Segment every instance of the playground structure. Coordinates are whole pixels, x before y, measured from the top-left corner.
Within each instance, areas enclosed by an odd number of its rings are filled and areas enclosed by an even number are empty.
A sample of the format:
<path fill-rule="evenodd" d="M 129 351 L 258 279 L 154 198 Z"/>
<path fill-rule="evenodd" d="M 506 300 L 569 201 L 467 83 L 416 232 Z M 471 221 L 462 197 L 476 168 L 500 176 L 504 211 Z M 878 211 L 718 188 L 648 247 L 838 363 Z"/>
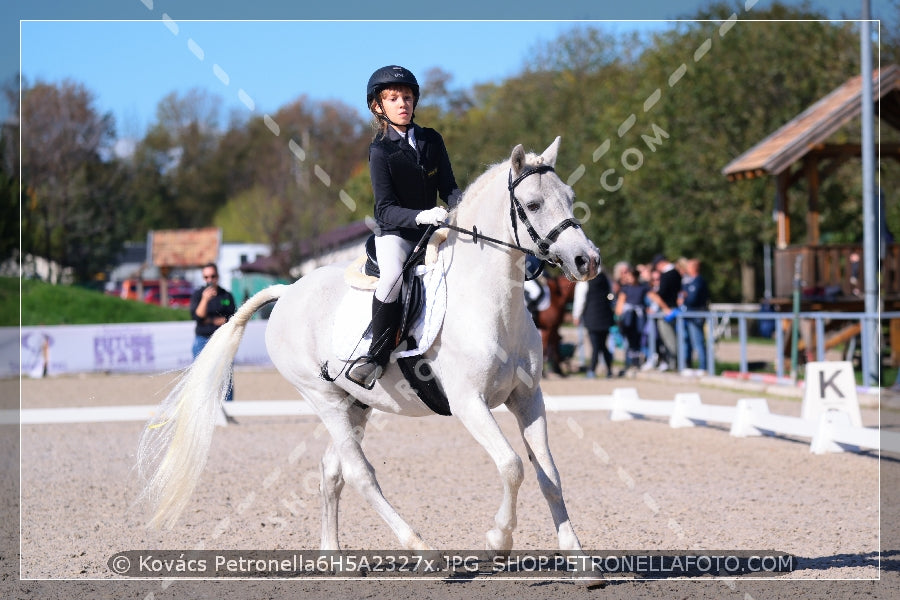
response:
<path fill-rule="evenodd" d="M 862 292 L 865 288 L 864 263 L 868 260 L 861 243 L 845 244 L 822 244 L 819 225 L 820 211 L 819 192 L 821 183 L 847 161 L 861 156 L 861 143 L 829 143 L 829 137 L 862 114 L 863 76 L 857 76 L 850 79 L 770 135 L 726 165 L 721 171 L 731 182 L 771 176 L 775 179 L 775 214 L 777 233 L 773 262 L 774 278 L 773 297 L 765 299 L 777 312 L 791 311 L 795 282 L 800 286 L 800 311 L 861 312 L 865 310 Z M 875 112 L 890 127 L 900 131 L 900 65 L 888 65 L 873 72 Z M 900 244 L 894 243 L 883 221 L 880 263 L 881 309 L 887 311 L 900 310 Z M 803 182 L 807 191 L 806 240 L 801 244 L 791 243 L 790 189 Z M 836 320 L 826 327 L 826 347 L 839 345 L 858 335 L 858 323 Z M 823 332 L 808 321 L 800 323 L 801 342 L 797 345 L 803 359 L 812 360 L 812 349 L 816 347 Z M 900 328 L 894 319 L 887 322 L 892 367 L 900 365 Z M 880 143 L 879 157 L 900 160 L 900 143 Z M 783 326 L 790 327 L 791 322 L 785 319 Z"/>

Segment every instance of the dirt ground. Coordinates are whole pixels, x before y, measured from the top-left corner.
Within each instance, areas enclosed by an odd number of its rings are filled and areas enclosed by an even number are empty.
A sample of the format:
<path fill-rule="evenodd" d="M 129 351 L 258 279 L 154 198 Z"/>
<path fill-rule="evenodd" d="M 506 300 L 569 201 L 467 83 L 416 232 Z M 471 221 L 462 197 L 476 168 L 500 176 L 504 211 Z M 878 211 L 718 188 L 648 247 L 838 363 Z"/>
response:
<path fill-rule="evenodd" d="M 21 509 L 19 578 L 12 555 L 0 556 L 4 598 L 183 598 L 370 597 L 565 598 L 596 597 L 749 598 L 887 598 L 899 595 L 900 541 L 896 497 L 900 460 L 867 453 L 810 454 L 808 440 L 779 437 L 735 438 L 719 425 L 672 430 L 661 418 L 611 422 L 607 411 L 548 413 L 551 446 L 561 474 L 571 520 L 585 550 L 777 550 L 796 556 L 798 569 L 769 579 L 629 581 L 615 580 L 602 589 L 588 589 L 583 582 L 543 580 L 508 581 L 488 576 L 442 581 L 368 579 L 351 581 L 271 580 L 262 581 L 118 580 L 106 563 L 118 551 L 146 549 L 293 550 L 319 548 L 318 462 L 328 440 L 315 417 L 243 417 L 237 425 L 217 428 L 204 476 L 181 519 L 172 531 L 149 531 L 142 526 L 148 514 L 134 503 L 139 489 L 132 465 L 143 422 L 27 425 L 20 426 L 20 505 L 13 496 L 3 509 Z M 435 416 L 416 420 L 382 415 L 372 421 L 363 444 L 388 501 L 437 549 L 480 549 L 500 501 L 500 481 L 488 456 L 455 418 Z M 22 408 L 155 404 L 163 398 L 172 376 L 96 375 L 21 381 Z M 747 393 L 675 378 L 646 380 L 588 380 L 578 376 L 544 382 L 545 395 L 610 394 L 615 387 L 636 387 L 641 398 L 668 399 L 683 391 L 697 391 L 705 403 L 733 404 Z M 341 498 L 341 541 L 343 548 L 398 549 L 398 541 L 380 519 L 349 486 Z M 514 549 L 552 549 L 557 545 L 550 514 L 528 467 L 519 496 Z M 296 393 L 272 370 L 242 370 L 235 375 L 238 401 L 297 399 Z M 863 424 L 895 428 L 900 421 L 896 412 L 863 408 Z M 511 415 L 497 412 L 496 418 L 521 457 L 527 457 Z M 799 416 L 798 399 L 770 397 L 771 412 Z M 4 426 L 2 439 L 6 458 L 17 455 L 12 426 Z M 14 526 L 5 518 L 4 539 L 15 539 Z"/>

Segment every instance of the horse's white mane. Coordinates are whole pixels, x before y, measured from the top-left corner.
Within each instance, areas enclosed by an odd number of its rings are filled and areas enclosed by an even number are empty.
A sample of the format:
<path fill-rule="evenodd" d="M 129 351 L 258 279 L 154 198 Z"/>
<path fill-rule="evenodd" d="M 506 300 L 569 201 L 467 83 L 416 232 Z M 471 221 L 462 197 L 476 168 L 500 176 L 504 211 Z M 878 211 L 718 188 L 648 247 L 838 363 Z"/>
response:
<path fill-rule="evenodd" d="M 510 164 L 510 158 L 505 160 L 489 165 L 483 173 L 464 190 L 461 198 L 457 206 L 452 212 L 456 213 L 467 208 L 466 200 L 471 197 L 476 196 L 481 194 L 484 188 L 494 182 L 495 178 L 502 174 L 506 178 Z M 525 161 L 528 166 L 535 166 L 543 163 L 543 156 L 531 152 L 527 152 Z"/>

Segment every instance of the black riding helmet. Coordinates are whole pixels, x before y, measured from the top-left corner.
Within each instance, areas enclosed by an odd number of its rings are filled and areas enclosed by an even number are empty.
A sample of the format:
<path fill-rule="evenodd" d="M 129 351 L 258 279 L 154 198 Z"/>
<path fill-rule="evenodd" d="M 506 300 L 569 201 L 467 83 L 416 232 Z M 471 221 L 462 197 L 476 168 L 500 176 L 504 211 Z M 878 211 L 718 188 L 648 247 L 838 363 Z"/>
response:
<path fill-rule="evenodd" d="M 413 116 L 420 95 L 418 82 L 412 72 L 402 66 L 392 65 L 383 67 L 375 71 L 369 79 L 367 86 L 367 106 L 372 110 L 372 100 L 376 101 L 381 109 L 381 114 L 373 110 L 373 114 L 378 118 L 400 128 L 400 125 L 394 123 L 386 116 L 380 94 L 383 89 L 393 86 L 405 85 L 411 88 L 414 97 L 413 110 Z"/>
<path fill-rule="evenodd" d="M 371 107 L 372 102 L 384 88 L 397 85 L 405 85 L 411 88 L 414 96 L 414 109 L 418 101 L 420 94 L 419 85 L 413 73 L 404 67 L 395 65 L 390 65 L 377 69 L 370 77 L 367 86 L 366 106 Z"/>

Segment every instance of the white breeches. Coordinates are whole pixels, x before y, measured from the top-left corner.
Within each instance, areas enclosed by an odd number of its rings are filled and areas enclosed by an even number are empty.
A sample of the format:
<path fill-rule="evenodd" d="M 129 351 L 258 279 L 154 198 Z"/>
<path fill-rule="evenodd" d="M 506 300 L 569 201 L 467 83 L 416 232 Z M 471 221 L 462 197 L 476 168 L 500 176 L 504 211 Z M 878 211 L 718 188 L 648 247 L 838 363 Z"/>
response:
<path fill-rule="evenodd" d="M 398 236 L 393 235 L 375 236 L 376 253 L 380 273 L 380 277 L 375 290 L 375 297 L 382 302 L 390 303 L 396 300 L 399 296 L 402 284 L 401 279 L 403 265 L 413 248 L 413 243 Z"/>

